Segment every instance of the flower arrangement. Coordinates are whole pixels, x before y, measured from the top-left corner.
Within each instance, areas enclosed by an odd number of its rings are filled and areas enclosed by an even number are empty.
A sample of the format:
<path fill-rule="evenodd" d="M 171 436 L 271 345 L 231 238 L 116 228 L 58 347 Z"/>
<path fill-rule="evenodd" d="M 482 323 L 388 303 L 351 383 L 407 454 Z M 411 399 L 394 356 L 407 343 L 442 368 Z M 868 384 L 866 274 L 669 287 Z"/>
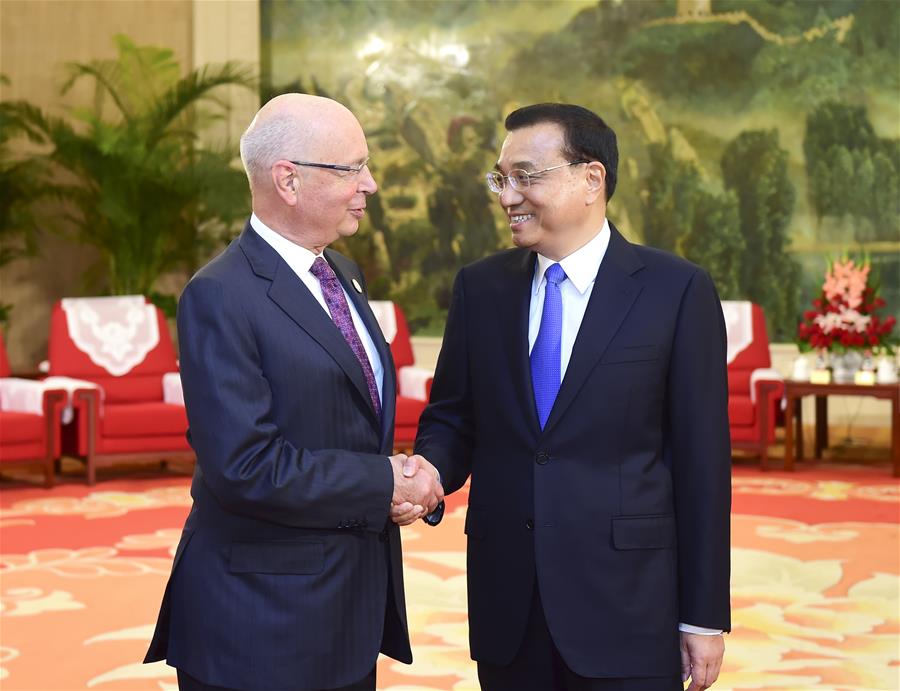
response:
<path fill-rule="evenodd" d="M 883 319 L 875 312 L 886 305 L 885 301 L 878 294 L 877 286 L 868 285 L 871 267 L 868 258 L 859 263 L 845 257 L 832 261 L 826 272 L 821 295 L 811 302 L 815 309 L 807 310 L 798 328 L 797 340 L 801 353 L 815 349 L 843 353 L 851 350 L 893 353 L 894 340 L 891 333 L 896 323 L 895 317 L 889 316 Z"/>

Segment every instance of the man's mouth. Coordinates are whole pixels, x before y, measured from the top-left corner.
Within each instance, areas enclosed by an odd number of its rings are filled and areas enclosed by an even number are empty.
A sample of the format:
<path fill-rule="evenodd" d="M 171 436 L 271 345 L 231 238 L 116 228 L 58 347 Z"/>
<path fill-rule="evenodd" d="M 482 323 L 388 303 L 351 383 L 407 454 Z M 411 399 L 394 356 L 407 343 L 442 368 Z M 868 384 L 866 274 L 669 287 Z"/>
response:
<path fill-rule="evenodd" d="M 534 214 L 513 214 L 509 216 L 511 226 L 515 226 L 520 225 L 534 218 Z"/>
<path fill-rule="evenodd" d="M 350 214 L 354 216 L 355 218 L 360 219 L 365 215 L 365 207 L 360 208 L 349 209 Z"/>

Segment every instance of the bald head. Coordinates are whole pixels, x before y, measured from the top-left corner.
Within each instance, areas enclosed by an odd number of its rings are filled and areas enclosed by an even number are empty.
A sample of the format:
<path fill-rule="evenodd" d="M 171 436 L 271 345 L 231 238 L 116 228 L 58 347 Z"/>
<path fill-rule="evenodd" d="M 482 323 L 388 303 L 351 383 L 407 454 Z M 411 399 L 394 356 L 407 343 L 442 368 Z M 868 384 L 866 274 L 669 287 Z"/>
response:
<path fill-rule="evenodd" d="M 337 239 L 355 234 L 365 213 L 367 196 L 377 192 L 377 185 L 367 166 L 369 153 L 364 131 L 355 116 L 345 106 L 326 98 L 294 93 L 277 96 L 260 109 L 241 139 L 241 155 L 250 183 L 254 214 L 269 228 L 295 243 L 317 253 Z"/>
<path fill-rule="evenodd" d="M 307 94 L 289 93 L 274 97 L 260 109 L 242 136 L 240 142 L 240 154 L 254 194 L 270 179 L 272 165 L 282 159 L 314 161 L 319 159 L 328 142 L 330 133 L 341 127 L 361 128 L 356 118 L 346 107 L 330 99 Z"/>

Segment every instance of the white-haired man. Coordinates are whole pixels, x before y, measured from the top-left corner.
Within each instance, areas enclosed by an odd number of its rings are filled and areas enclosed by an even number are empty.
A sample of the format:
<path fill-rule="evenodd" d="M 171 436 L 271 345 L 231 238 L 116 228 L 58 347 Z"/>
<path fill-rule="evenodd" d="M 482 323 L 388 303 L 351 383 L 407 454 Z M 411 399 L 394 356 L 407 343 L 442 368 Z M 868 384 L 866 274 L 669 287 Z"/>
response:
<path fill-rule="evenodd" d="M 192 486 L 193 505 L 180 542 L 146 662 L 164 659 L 177 669 L 181 691 L 224 689 L 295 691 L 318 689 L 375 690 L 375 663 L 379 652 L 408 663 L 412 660 L 407 630 L 398 527 L 437 507 L 443 493 L 432 471 L 404 476 L 404 456 L 391 454 L 396 386 L 390 352 L 368 304 L 360 267 L 327 246 L 356 232 L 376 184 L 367 166 L 368 149 L 361 126 L 351 112 L 331 99 L 286 93 L 263 106 L 241 139 L 241 154 L 250 182 L 254 211 L 243 233 L 223 253 L 194 275 L 180 299 L 178 315 L 181 367 L 190 438 L 198 460 Z"/>

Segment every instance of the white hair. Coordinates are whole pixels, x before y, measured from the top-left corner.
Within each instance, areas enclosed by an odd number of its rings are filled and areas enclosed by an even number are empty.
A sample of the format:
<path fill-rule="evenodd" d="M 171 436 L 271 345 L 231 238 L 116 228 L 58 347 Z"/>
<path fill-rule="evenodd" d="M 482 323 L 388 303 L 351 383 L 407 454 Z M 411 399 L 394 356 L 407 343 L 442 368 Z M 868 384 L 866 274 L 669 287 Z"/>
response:
<path fill-rule="evenodd" d="M 295 118 L 288 115 L 278 115 L 265 118 L 260 122 L 258 114 L 250 124 L 240 139 L 240 155 L 251 186 L 261 183 L 268 178 L 269 172 L 276 161 L 297 156 L 296 151 L 300 149 L 305 138 Z"/>

